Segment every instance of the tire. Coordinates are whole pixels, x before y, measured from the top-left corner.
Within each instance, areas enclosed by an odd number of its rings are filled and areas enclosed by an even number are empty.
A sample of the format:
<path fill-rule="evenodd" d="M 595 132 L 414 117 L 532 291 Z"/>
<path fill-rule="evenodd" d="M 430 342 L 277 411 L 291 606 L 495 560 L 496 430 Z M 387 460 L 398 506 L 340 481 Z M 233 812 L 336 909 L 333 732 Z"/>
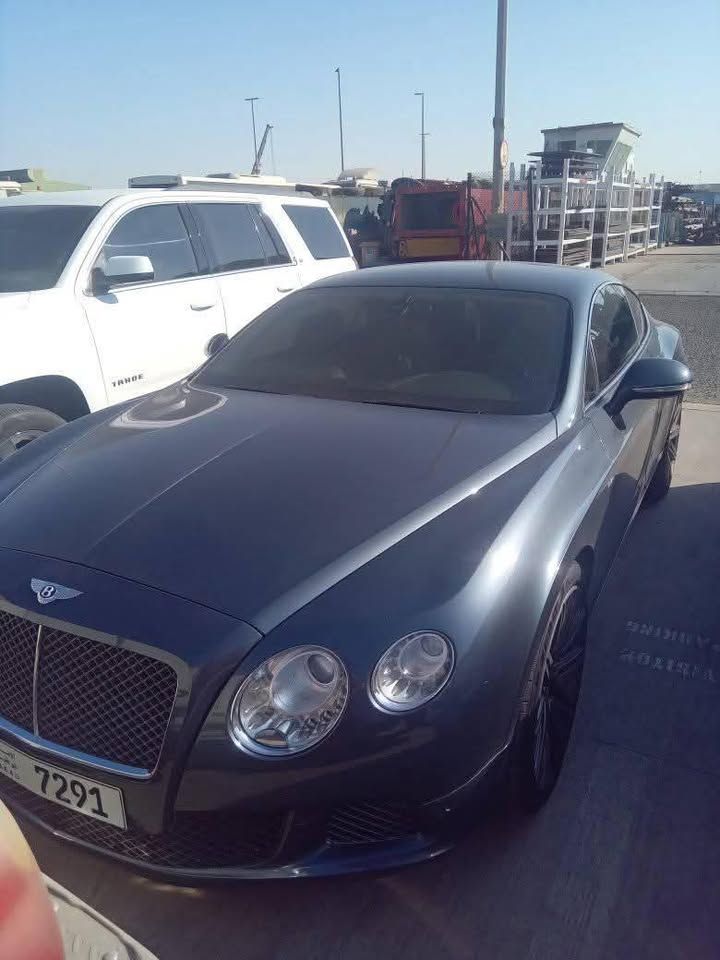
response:
<path fill-rule="evenodd" d="M 644 505 L 650 505 L 656 503 L 666 497 L 671 487 L 673 471 L 673 465 L 676 459 L 677 455 L 681 423 L 682 408 L 680 400 L 678 401 L 672 417 L 668 435 L 664 449 L 644 496 Z"/>
<path fill-rule="evenodd" d="M 27 405 L 7 404 L 0 404 L 0 463 L 6 460 L 20 449 L 38 437 L 67 422 L 50 411 L 37 407 Z"/>
<path fill-rule="evenodd" d="M 516 738 L 515 778 L 515 793 L 520 804 L 525 810 L 536 811 L 548 800 L 558 780 L 571 734 L 581 686 L 586 644 L 588 607 L 582 569 L 574 560 L 568 567 L 560 583 L 556 588 L 550 611 L 525 688 L 520 709 L 520 716 Z"/>

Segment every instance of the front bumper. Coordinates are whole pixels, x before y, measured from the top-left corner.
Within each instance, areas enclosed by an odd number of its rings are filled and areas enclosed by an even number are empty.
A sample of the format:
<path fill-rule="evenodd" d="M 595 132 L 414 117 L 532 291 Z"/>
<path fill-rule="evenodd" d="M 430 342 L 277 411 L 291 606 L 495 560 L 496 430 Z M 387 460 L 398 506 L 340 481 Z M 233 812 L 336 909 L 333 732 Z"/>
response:
<path fill-rule="evenodd" d="M 0 797 L 18 814 L 63 839 L 124 862 L 147 873 L 180 880 L 227 879 L 322 875 L 384 869 L 433 857 L 451 847 L 463 822 L 455 815 L 478 786 L 490 787 L 503 762 L 501 754 L 478 770 L 483 758 L 461 746 L 450 752 L 449 723 L 469 729 L 469 718 L 437 701 L 422 718 L 386 715 L 371 707 L 361 678 L 348 703 L 342 733 L 287 764 L 246 755 L 230 744 L 225 725 L 227 703 L 242 674 L 273 651 L 251 626 L 194 604 L 87 568 L 0 549 L 0 610 L 52 632 L 59 650 L 72 638 L 115 651 L 132 651 L 131 656 L 161 658 L 175 669 L 179 682 L 156 765 L 148 770 L 106 761 L 60 745 L 0 720 L 0 739 L 37 759 L 122 790 L 129 828 L 115 827 L 34 794 L 20 784 L 0 775 Z M 28 591 L 31 577 L 72 586 L 81 595 L 60 605 L 37 607 Z M 63 684 L 80 682 L 64 660 Z M 120 745 L 132 749 L 132 731 Z M 72 616 L 72 624 L 47 614 Z M 293 645 L 282 635 L 272 642 Z"/>
<path fill-rule="evenodd" d="M 67 842 L 124 863 L 145 874 L 176 882 L 314 877 L 384 870 L 426 861 L 448 851 L 479 816 L 484 802 L 491 797 L 505 770 L 506 758 L 504 752 L 450 797 L 419 805 L 397 801 L 360 801 L 325 810 L 287 811 L 269 815 L 236 811 L 177 814 L 167 831 L 151 835 L 133 828 L 124 830 L 89 818 L 40 798 L 10 781 L 0 781 L 0 795 L 18 817 Z"/>

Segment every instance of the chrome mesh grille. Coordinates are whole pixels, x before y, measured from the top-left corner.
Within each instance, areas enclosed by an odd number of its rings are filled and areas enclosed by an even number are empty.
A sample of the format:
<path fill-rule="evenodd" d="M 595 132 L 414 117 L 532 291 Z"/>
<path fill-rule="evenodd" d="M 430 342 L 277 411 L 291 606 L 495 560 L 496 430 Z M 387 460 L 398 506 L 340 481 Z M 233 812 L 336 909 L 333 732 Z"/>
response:
<path fill-rule="evenodd" d="M 37 704 L 37 735 L 50 742 L 118 763 L 150 770 L 156 765 L 170 718 L 177 686 L 176 672 L 168 664 L 132 650 L 42 626 L 40 633 L 36 696 Z M 0 610 L 0 717 L 33 732 L 33 676 L 39 625 Z"/>
<path fill-rule="evenodd" d="M 419 832 L 419 828 L 410 806 L 404 803 L 388 801 L 365 801 L 345 805 L 334 810 L 329 819 L 326 838 L 328 843 L 335 845 L 359 845 L 404 839 Z"/>
<path fill-rule="evenodd" d="M 29 731 L 33 730 L 33 679 L 35 652 L 37 640 L 38 626 L 24 619 L 0 610 L 0 714 L 13 723 Z"/>
<path fill-rule="evenodd" d="M 176 678 L 174 670 L 165 663 L 130 650 L 98 642 L 56 630 L 45 629 L 42 637 L 38 676 L 38 729 L 41 736 L 53 742 L 121 763 L 152 770 L 157 761 L 175 696 Z"/>

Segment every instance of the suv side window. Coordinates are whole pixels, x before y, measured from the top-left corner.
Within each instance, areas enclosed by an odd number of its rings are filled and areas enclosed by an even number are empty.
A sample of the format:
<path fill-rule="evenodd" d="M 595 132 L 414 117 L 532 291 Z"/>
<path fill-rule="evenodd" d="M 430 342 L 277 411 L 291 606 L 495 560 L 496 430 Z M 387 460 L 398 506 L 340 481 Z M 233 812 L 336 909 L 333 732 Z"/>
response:
<path fill-rule="evenodd" d="M 271 218 L 259 207 L 254 207 L 253 212 L 257 229 L 260 237 L 261 242 L 266 254 L 268 265 L 278 265 L 291 263 L 291 258 L 283 241 Z"/>
<path fill-rule="evenodd" d="M 155 204 L 129 211 L 113 228 L 104 244 L 98 259 L 101 263 L 113 256 L 136 255 L 149 257 L 154 267 L 154 281 L 166 281 L 197 275 L 197 264 L 188 233 L 177 204 Z"/>
<path fill-rule="evenodd" d="M 256 205 L 237 202 L 209 202 L 207 203 L 192 203 L 191 208 L 198 223 L 200 234 L 208 253 L 210 272 L 228 272 L 258 267 L 267 265 L 268 261 L 253 214 L 253 209 Z"/>
<path fill-rule="evenodd" d="M 599 385 L 600 389 L 612 379 L 638 345 L 642 335 L 622 287 L 611 284 L 600 289 L 596 294 L 591 311 L 590 330 L 591 339 L 596 362 Z"/>
<path fill-rule="evenodd" d="M 315 260 L 346 258 L 351 256 L 344 235 L 327 207 L 317 206 L 306 206 L 298 204 L 283 204 L 283 209 L 298 231 Z"/>

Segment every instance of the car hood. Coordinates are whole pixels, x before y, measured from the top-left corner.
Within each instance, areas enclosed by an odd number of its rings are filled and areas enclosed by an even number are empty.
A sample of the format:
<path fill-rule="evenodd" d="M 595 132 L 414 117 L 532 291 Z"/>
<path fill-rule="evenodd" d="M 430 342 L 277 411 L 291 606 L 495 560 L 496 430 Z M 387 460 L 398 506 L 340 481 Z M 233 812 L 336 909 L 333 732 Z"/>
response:
<path fill-rule="evenodd" d="M 553 440 L 556 435 L 555 418 L 484 416 L 245 392 L 197 389 L 183 383 L 113 413 L 78 421 L 33 444 L 10 460 L 0 475 L 0 544 L 14 549 L 84 565 L 170 592 L 239 618 L 265 631 L 399 540 Z"/>

